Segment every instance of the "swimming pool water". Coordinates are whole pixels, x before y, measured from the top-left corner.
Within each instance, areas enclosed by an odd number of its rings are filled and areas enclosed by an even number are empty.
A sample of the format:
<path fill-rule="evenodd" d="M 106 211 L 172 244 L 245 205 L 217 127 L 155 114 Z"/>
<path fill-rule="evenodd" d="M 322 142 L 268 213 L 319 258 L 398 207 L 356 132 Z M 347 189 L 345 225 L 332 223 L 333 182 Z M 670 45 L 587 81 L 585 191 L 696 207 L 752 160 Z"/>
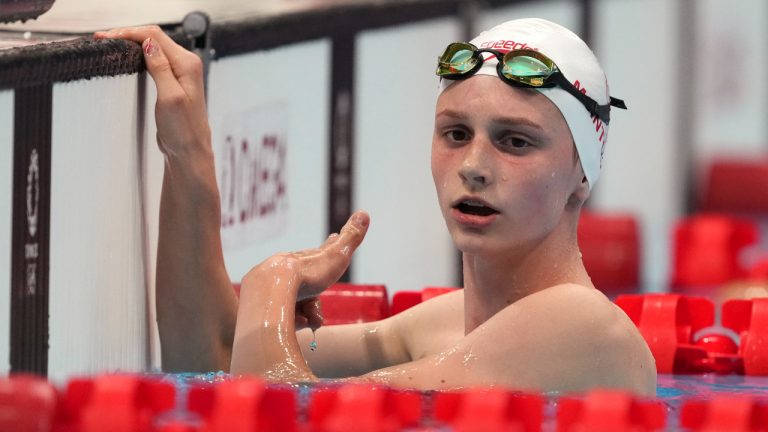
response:
<path fill-rule="evenodd" d="M 768 399 L 768 377 L 756 377 L 748 376 L 707 374 L 703 375 L 673 375 L 659 374 L 657 385 L 657 399 L 663 401 L 667 409 L 667 431 L 674 431 L 682 430 L 679 426 L 680 410 L 685 400 L 696 398 L 707 399 L 717 395 L 749 395 Z M 187 389 L 194 384 L 207 383 L 216 383 L 230 379 L 230 375 L 223 372 L 212 372 L 204 374 L 194 374 L 188 373 L 163 375 L 164 379 L 173 381 L 177 389 L 177 407 L 181 408 L 185 406 Z M 306 385 L 291 386 L 296 390 L 299 420 L 305 420 L 306 410 L 312 390 L 316 386 Z M 557 408 L 557 396 L 550 396 L 545 409 L 545 419 L 544 430 L 555 430 L 555 425 L 554 421 Z M 175 415 L 184 415 L 180 409 Z M 426 403 L 428 404 L 429 397 L 425 397 Z M 425 396 L 429 396 L 430 392 L 425 392 Z"/>

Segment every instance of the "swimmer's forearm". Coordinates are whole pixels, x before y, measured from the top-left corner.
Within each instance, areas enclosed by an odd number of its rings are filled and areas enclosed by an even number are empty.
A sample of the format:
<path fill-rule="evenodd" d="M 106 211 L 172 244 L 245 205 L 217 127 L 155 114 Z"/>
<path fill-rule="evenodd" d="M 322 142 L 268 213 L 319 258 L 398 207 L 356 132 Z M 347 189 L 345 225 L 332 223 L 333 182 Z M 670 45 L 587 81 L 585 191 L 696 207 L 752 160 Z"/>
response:
<path fill-rule="evenodd" d="M 220 236 L 220 201 L 217 187 L 212 154 L 201 149 L 196 155 L 178 155 L 166 157 L 166 162 L 160 210 L 156 284 L 157 318 L 160 334 L 163 371 L 199 371 L 228 370 L 237 305 L 237 301 L 224 265 Z"/>
<path fill-rule="evenodd" d="M 273 380 L 283 382 L 305 382 L 317 380 L 303 357 L 296 335 L 295 324 L 295 304 L 300 284 L 291 268 L 284 269 L 272 267 L 265 272 L 247 275 L 243 281 L 232 353 L 231 374 L 254 374 Z"/>

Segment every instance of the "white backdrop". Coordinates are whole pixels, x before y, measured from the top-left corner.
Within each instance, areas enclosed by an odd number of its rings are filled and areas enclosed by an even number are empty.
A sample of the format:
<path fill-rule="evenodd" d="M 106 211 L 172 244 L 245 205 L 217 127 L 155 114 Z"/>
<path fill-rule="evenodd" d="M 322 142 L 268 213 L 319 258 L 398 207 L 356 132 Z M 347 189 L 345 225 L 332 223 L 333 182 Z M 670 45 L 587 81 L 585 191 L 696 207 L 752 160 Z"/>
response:
<path fill-rule="evenodd" d="M 698 3 L 699 10 L 699 42 L 692 48 L 696 50 L 696 103 L 694 107 L 695 124 L 694 135 L 698 160 L 704 162 L 717 155 L 737 155 L 749 157 L 758 154 L 768 154 L 768 81 L 765 76 L 768 63 L 768 26 L 765 21 L 768 16 L 768 2 L 761 0 L 744 0 L 737 2 L 721 0 L 706 0 Z"/>
<path fill-rule="evenodd" d="M 435 60 L 447 43 L 460 38 L 460 26 L 456 19 L 441 19 L 362 33 L 357 39 L 355 84 L 356 88 L 355 139 L 354 205 L 371 213 L 371 223 L 366 239 L 354 258 L 353 282 L 385 284 L 391 294 L 400 290 L 418 290 L 428 285 L 455 285 L 456 256 L 439 210 L 430 171 L 430 150 L 438 82 L 434 74 Z M 382 62 L 381 59 L 397 59 L 397 62 Z"/>
<path fill-rule="evenodd" d="M 103 370 L 139 371 L 147 368 L 147 304 L 140 210 L 137 114 L 137 75 L 54 85 L 53 97 L 50 254 L 50 330 L 49 377 L 62 379 L 73 374 Z"/>
<path fill-rule="evenodd" d="M 668 246 L 670 225 L 679 215 L 682 208 L 682 191 L 680 187 L 684 173 L 681 169 L 681 161 L 677 160 L 676 137 L 677 88 L 674 80 L 660 79 L 650 75 L 648 67 L 656 69 L 658 65 L 676 65 L 677 2 L 665 0 L 600 0 L 596 5 L 594 49 L 604 68 L 609 80 L 611 93 L 627 102 L 628 111 L 613 110 L 602 178 L 598 182 L 592 201 L 596 209 L 612 211 L 628 211 L 637 216 L 642 232 L 642 281 L 645 288 L 656 291 L 666 287 L 669 258 Z"/>
<path fill-rule="evenodd" d="M 282 47 L 273 50 L 226 58 L 212 63 L 210 71 L 209 109 L 214 147 L 217 154 L 217 171 L 220 179 L 222 172 L 222 151 L 227 135 L 239 136 L 252 135 L 251 144 L 260 142 L 271 123 L 263 124 L 254 114 L 265 110 L 279 111 L 278 115 L 272 117 L 273 131 L 279 131 L 285 150 L 285 165 L 282 171 L 286 186 L 284 224 L 277 232 L 251 232 L 249 241 L 225 247 L 225 258 L 228 271 L 233 281 L 239 281 L 250 268 L 275 252 L 302 249 L 319 245 L 325 239 L 327 227 L 327 193 L 329 121 L 330 45 L 326 39 Z M 238 121 L 258 121 L 258 125 L 239 124 Z"/>
<path fill-rule="evenodd" d="M 576 33 L 580 33 L 580 7 L 579 2 L 564 0 L 555 0 L 557 1 L 534 2 L 524 3 L 517 5 L 502 7 L 485 12 L 480 15 L 476 28 L 477 32 L 489 29 L 496 25 L 509 20 L 516 19 L 534 17 L 550 20 L 568 28 Z"/>
<path fill-rule="evenodd" d="M 14 112 L 13 105 L 14 95 L 13 91 L 0 91 L 0 204 L 0 234 L 0 283 L 0 317 L 9 317 L 5 319 L 0 319 L 0 373 L 6 373 L 10 367 L 10 304 L 11 264 L 12 192 L 13 158 L 13 126 Z"/>

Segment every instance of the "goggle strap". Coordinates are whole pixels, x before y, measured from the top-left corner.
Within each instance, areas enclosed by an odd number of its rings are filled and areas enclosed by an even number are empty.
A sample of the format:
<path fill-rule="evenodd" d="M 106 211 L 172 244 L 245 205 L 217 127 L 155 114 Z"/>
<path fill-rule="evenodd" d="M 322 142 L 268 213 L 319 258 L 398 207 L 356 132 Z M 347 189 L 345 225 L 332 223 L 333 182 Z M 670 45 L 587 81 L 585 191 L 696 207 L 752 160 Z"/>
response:
<path fill-rule="evenodd" d="M 627 107 L 625 103 L 624 100 L 612 97 L 610 97 L 610 105 L 617 108 L 624 109 L 625 109 L 626 111 Z"/>
<path fill-rule="evenodd" d="M 610 105 L 597 105 L 594 110 L 594 112 L 604 123 L 608 124 L 610 121 Z"/>

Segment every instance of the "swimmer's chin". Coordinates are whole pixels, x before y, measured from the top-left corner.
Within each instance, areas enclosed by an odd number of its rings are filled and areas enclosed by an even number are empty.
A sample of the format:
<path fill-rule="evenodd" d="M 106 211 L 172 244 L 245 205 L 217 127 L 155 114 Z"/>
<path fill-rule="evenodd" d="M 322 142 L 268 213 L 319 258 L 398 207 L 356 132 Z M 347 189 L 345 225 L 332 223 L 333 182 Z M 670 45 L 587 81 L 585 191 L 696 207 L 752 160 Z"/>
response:
<path fill-rule="evenodd" d="M 500 247 L 494 245 L 491 236 L 481 232 L 465 232 L 466 230 L 458 233 L 451 232 L 454 246 L 461 252 L 465 254 L 480 256 L 498 256 L 498 254 L 502 252 Z"/>

